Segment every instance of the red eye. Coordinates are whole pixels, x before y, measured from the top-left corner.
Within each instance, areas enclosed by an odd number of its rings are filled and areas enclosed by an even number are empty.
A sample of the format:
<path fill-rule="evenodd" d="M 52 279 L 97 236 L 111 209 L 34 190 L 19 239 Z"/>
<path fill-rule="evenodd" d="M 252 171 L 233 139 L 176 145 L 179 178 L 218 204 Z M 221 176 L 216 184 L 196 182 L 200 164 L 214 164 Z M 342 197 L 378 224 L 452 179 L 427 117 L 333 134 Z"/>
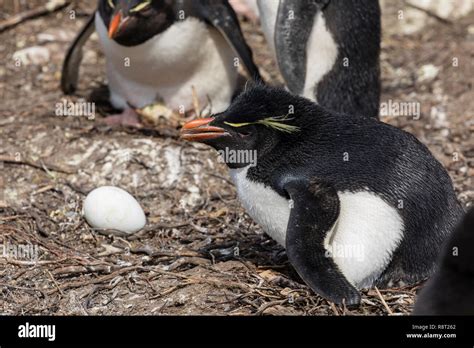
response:
<path fill-rule="evenodd" d="M 251 135 L 251 132 L 249 131 L 242 131 L 238 132 L 239 136 L 243 138 L 247 137 Z"/>

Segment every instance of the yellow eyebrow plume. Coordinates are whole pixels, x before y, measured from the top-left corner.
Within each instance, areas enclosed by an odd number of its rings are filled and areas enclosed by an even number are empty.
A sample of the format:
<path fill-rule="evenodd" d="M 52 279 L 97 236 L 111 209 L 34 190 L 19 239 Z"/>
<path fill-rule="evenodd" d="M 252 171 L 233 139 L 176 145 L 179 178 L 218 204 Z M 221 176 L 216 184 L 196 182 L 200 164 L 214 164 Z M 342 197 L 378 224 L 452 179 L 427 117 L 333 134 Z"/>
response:
<path fill-rule="evenodd" d="M 258 123 L 265 125 L 265 126 L 273 128 L 280 131 L 288 133 L 292 133 L 300 131 L 300 129 L 298 126 L 290 125 L 283 122 L 285 121 L 292 120 L 287 116 L 289 115 L 285 115 L 283 116 L 271 117 L 258 121 Z"/>
<path fill-rule="evenodd" d="M 142 10 L 146 7 L 151 4 L 151 0 L 145 0 L 145 1 L 139 4 L 130 10 L 130 12 L 138 12 Z"/>
<path fill-rule="evenodd" d="M 230 126 L 238 128 L 239 127 L 248 126 L 246 125 L 254 124 L 252 123 L 237 123 L 223 122 L 226 124 Z"/>
<path fill-rule="evenodd" d="M 253 124 L 261 124 L 274 129 L 280 131 L 288 133 L 293 133 L 301 130 L 298 126 L 290 125 L 283 122 L 288 121 L 293 119 L 288 117 L 289 115 L 282 115 L 284 116 L 269 117 L 255 122 L 237 123 L 223 122 L 228 125 L 236 128 L 245 126 Z"/>
<path fill-rule="evenodd" d="M 297 126 L 286 124 L 285 121 L 289 121 L 293 118 L 289 118 L 287 113 L 287 115 L 278 116 L 265 118 L 265 119 L 254 122 L 238 123 L 223 122 L 228 125 L 236 128 L 245 126 L 253 124 L 261 124 L 267 126 L 265 127 L 270 127 L 276 130 L 288 133 L 292 133 L 300 131 L 300 128 Z"/>

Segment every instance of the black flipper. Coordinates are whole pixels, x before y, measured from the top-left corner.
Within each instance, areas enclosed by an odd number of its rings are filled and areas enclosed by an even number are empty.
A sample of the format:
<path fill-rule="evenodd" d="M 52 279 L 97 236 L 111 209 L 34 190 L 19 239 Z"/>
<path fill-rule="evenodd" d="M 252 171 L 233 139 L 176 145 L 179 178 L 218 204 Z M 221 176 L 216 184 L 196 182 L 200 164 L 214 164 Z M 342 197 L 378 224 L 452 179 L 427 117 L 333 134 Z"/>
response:
<path fill-rule="evenodd" d="M 286 250 L 289 260 L 300 276 L 311 289 L 320 295 L 337 304 L 344 303 L 349 306 L 359 305 L 361 298 L 360 293 L 344 276 L 324 247 L 324 239 L 338 218 L 340 210 L 340 203 L 335 189 L 330 185 L 316 181 L 310 182 L 302 180 L 293 180 L 285 184 L 284 188 L 293 202 L 287 229 L 286 240 Z"/>
<path fill-rule="evenodd" d="M 219 30 L 234 50 L 240 57 L 245 67 L 251 78 L 257 81 L 262 81 L 259 71 L 253 60 L 251 48 L 247 44 L 242 33 L 238 19 L 233 9 L 227 0 L 207 0 L 195 1 L 193 0 L 193 15 L 204 20 Z"/>
<path fill-rule="evenodd" d="M 330 0 L 280 0 L 275 27 L 275 35 L 274 39 L 277 62 L 281 73 L 290 91 L 295 94 L 301 94 L 303 90 L 306 74 L 306 46 L 313 27 L 314 20 L 318 11 L 321 11 L 327 4 Z"/>
<path fill-rule="evenodd" d="M 74 40 L 68 50 L 63 64 L 61 80 L 61 89 L 66 94 L 70 94 L 74 93 L 77 87 L 79 70 L 82 59 L 82 50 L 84 45 L 95 30 L 94 20 L 95 18 L 95 11 L 88 19 L 86 23 Z"/>

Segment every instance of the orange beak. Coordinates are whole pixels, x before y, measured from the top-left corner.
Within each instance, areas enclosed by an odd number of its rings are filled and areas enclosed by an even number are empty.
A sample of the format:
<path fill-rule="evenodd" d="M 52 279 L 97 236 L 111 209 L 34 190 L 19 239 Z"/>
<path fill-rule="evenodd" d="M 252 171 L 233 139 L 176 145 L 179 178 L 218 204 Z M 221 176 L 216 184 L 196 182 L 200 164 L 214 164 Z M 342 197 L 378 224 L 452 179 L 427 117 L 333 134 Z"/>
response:
<path fill-rule="evenodd" d="M 181 138 L 190 141 L 201 141 L 205 140 L 214 139 L 226 135 L 230 135 L 222 128 L 208 125 L 215 119 L 213 118 L 204 118 L 200 119 L 197 119 L 189 122 L 184 125 L 181 130 Z"/>
<path fill-rule="evenodd" d="M 110 39 L 113 39 L 122 21 L 122 16 L 121 12 L 118 12 L 118 13 L 114 15 L 109 25 L 108 35 Z"/>

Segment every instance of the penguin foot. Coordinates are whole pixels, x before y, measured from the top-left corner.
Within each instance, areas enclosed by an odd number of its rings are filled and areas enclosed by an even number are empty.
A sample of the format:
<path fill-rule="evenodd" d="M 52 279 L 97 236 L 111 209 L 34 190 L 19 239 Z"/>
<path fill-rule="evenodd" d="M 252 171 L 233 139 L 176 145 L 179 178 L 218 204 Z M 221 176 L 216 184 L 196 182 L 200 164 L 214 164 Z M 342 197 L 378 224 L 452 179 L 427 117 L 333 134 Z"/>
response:
<path fill-rule="evenodd" d="M 361 296 L 359 292 L 357 291 L 351 291 L 351 293 L 346 295 L 347 297 L 344 298 L 344 303 L 346 306 L 346 307 L 350 309 L 357 308 L 360 306 L 361 300 Z"/>
<path fill-rule="evenodd" d="M 320 294 L 328 300 L 338 305 L 344 305 L 350 309 L 354 309 L 360 306 L 361 300 L 361 295 L 359 291 L 355 288 L 351 286 L 341 287 L 340 288 L 326 289 L 329 290 L 326 294 Z"/>
<path fill-rule="evenodd" d="M 130 127 L 141 128 L 142 126 L 138 117 L 137 113 L 132 109 L 125 109 L 121 114 L 117 114 L 108 116 L 103 120 L 104 123 L 110 126 L 126 126 Z"/>

